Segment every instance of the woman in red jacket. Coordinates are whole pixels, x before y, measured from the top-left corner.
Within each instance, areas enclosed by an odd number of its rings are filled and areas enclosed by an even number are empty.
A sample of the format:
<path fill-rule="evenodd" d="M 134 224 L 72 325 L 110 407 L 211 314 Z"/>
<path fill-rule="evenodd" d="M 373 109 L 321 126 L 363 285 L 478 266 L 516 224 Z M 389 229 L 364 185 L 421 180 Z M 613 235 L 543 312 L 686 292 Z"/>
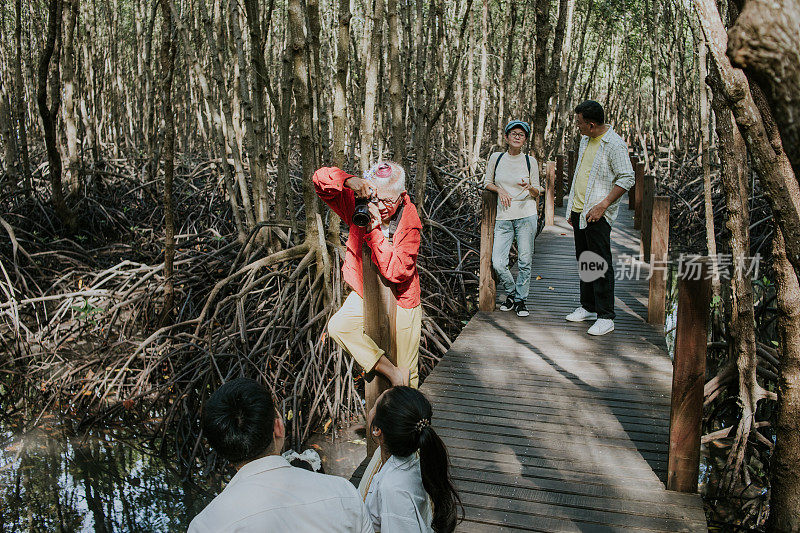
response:
<path fill-rule="evenodd" d="M 387 377 L 393 385 L 419 386 L 417 368 L 421 326 L 420 284 L 416 261 L 419 249 L 422 225 L 416 209 L 405 189 L 405 170 L 395 162 L 378 162 L 361 179 L 334 167 L 321 168 L 314 175 L 313 180 L 318 195 L 350 227 L 343 270 L 344 280 L 352 289 L 341 308 L 329 319 L 328 328 L 329 335 L 360 364 L 365 372 L 376 371 Z M 396 325 L 397 367 L 391 362 L 373 340 L 364 332 L 363 303 L 362 247 L 365 243 L 372 251 L 371 258 L 383 277 L 391 283 L 397 300 Z M 357 198 L 373 199 L 368 204 L 371 217 L 367 227 L 360 227 L 352 222 Z"/>

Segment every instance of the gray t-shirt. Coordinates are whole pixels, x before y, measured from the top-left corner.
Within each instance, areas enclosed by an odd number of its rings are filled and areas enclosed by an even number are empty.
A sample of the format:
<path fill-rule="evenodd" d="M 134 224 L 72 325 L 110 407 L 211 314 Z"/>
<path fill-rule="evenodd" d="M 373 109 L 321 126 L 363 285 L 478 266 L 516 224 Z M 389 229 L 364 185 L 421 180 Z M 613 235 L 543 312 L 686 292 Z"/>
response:
<path fill-rule="evenodd" d="M 494 152 L 489 159 L 484 180 L 484 186 L 493 183 L 504 188 L 512 198 L 511 205 L 507 208 L 502 206 L 498 197 L 497 212 L 497 220 L 513 220 L 527 217 L 537 214 L 537 203 L 525 187 L 519 185 L 519 181 L 523 180 L 534 185 L 542 194 L 544 190 L 540 183 L 539 174 L 539 164 L 533 156 L 529 156 L 531 168 L 529 173 L 527 167 L 525 154 L 512 155 L 506 152 L 497 164 L 497 159 L 502 152 Z"/>

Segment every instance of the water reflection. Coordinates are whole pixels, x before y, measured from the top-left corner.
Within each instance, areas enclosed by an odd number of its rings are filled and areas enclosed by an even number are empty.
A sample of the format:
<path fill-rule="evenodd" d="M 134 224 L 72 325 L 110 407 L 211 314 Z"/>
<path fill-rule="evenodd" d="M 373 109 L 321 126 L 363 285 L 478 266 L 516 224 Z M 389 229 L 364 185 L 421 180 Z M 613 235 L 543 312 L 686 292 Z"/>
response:
<path fill-rule="evenodd" d="M 59 532 L 92 531 L 100 533 L 121 531 L 144 532 L 185 531 L 191 518 L 207 504 L 220 487 L 198 487 L 185 480 L 168 462 L 147 452 L 140 443 L 120 441 L 106 433 L 96 433 L 87 438 L 72 437 L 64 431 L 45 428 L 28 433 L 23 439 L 7 433 L 2 436 L 3 445 L 0 454 L 0 532 Z"/>

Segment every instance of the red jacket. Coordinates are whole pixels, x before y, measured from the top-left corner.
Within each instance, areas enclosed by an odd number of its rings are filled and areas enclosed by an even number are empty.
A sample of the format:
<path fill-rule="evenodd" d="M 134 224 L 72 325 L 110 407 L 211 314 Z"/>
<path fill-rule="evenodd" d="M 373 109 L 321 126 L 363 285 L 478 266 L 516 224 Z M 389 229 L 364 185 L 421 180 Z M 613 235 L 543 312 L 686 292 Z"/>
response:
<path fill-rule="evenodd" d="M 379 227 L 365 234 L 365 229 L 352 224 L 352 215 L 354 211 L 355 199 L 353 191 L 344 187 L 344 183 L 351 175 L 335 167 L 324 167 L 315 172 L 313 180 L 317 194 L 349 227 L 349 235 L 346 245 L 346 255 L 342 270 L 345 282 L 363 298 L 362 244 L 366 243 L 372 249 L 372 260 L 386 279 L 394 284 L 398 306 L 409 309 L 420 305 L 420 282 L 416 261 L 419 250 L 422 226 L 415 206 L 406 193 L 402 196 L 404 207 L 392 243 L 384 235 Z"/>

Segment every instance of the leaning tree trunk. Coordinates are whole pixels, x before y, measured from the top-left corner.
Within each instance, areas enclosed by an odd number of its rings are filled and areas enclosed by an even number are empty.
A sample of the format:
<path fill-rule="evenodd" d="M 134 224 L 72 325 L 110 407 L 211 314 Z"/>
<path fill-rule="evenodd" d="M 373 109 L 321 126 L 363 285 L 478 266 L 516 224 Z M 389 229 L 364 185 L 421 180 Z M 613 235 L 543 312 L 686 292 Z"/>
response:
<path fill-rule="evenodd" d="M 738 371 L 738 401 L 741 407 L 741 414 L 737 427 L 733 445 L 728 456 L 726 479 L 732 488 L 741 475 L 747 476 L 742 467 L 750 434 L 755 429 L 755 414 L 758 401 L 766 397 L 765 392 L 756 382 L 756 369 L 757 365 L 753 289 L 749 271 L 743 263 L 750 254 L 749 209 L 747 200 L 749 196 L 747 154 L 744 142 L 724 101 L 717 72 L 710 78 L 714 93 L 713 105 L 722 164 L 722 182 L 725 195 L 728 218 L 726 224 L 730 236 L 729 241 L 732 259 L 730 285 L 731 296 L 729 333 L 731 358 Z"/>
<path fill-rule="evenodd" d="M 49 0 L 47 38 L 44 50 L 40 59 L 38 68 L 37 101 L 44 131 L 44 136 L 48 159 L 52 199 L 53 206 L 59 218 L 69 232 L 74 232 L 76 228 L 76 223 L 74 215 L 65 202 L 62 187 L 62 160 L 57 144 L 56 132 L 57 120 L 60 104 L 60 87 L 58 69 L 58 56 L 57 52 L 53 76 L 50 76 L 50 65 L 61 30 L 62 0 Z M 51 106 L 48 106 L 48 78 L 51 78 L 49 84 Z"/>
<path fill-rule="evenodd" d="M 771 460 L 771 482 L 770 511 L 767 526 L 767 531 L 779 533 L 800 531 L 800 446 L 800 429 L 797 424 L 800 419 L 800 286 L 796 275 L 786 256 L 784 239 L 780 228 L 776 226 L 773 241 L 773 263 L 776 279 L 779 335 L 781 352 L 780 378 L 778 384 L 778 411 L 775 429 L 776 441 Z"/>
<path fill-rule="evenodd" d="M 780 139 L 771 138 L 768 133 L 761 112 L 754 99 L 750 85 L 743 71 L 732 66 L 726 54 L 727 44 L 727 34 L 714 0 L 694 0 L 700 23 L 709 47 L 715 68 L 719 70 L 722 89 L 751 155 L 753 168 L 759 176 L 774 215 L 785 237 L 787 256 L 796 272 L 800 272 L 800 188 L 786 154 L 783 150 Z"/>
<path fill-rule="evenodd" d="M 164 170 L 164 190 L 163 195 L 165 236 L 164 259 L 164 300 L 160 321 L 164 324 L 172 312 L 174 300 L 173 265 L 175 253 L 175 231 L 173 197 L 174 153 L 175 136 L 174 115 L 171 92 L 174 73 L 175 48 L 173 42 L 173 28 L 171 12 L 166 2 L 162 2 L 162 42 L 160 55 L 161 69 L 161 88 L 162 112 L 164 123 L 164 144 L 163 148 Z"/>
<path fill-rule="evenodd" d="M 729 33 L 728 54 L 734 66 L 740 67 L 753 74 L 765 92 L 770 106 L 781 133 L 782 143 L 796 175 L 800 174 L 800 29 L 800 2 L 796 0 L 748 0 Z"/>

